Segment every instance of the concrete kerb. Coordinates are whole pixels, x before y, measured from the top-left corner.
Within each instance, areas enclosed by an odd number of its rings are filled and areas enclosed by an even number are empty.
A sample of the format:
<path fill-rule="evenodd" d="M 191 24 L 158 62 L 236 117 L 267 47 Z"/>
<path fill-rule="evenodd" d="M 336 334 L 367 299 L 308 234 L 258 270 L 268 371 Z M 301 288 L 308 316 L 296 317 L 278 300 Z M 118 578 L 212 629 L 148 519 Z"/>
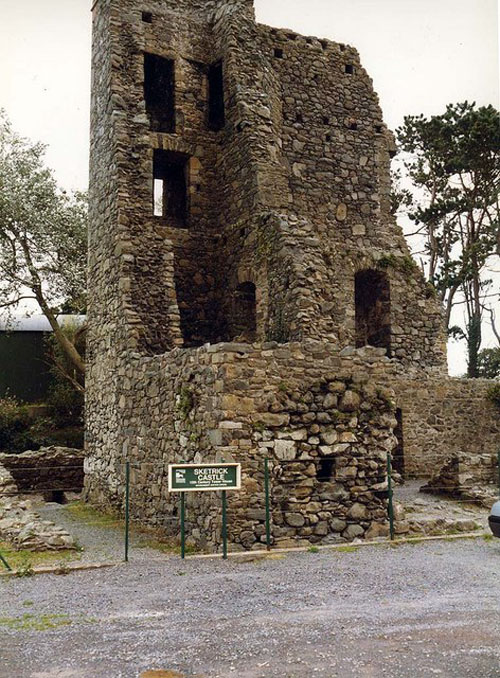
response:
<path fill-rule="evenodd" d="M 424 537 L 402 538 L 391 541 L 368 541 L 316 546 L 288 548 L 278 548 L 268 551 L 264 549 L 252 551 L 228 552 L 228 558 L 238 559 L 269 558 L 281 554 L 309 552 L 313 547 L 314 551 L 331 551 L 372 546 L 393 546 L 411 543 L 419 543 L 431 541 L 470 539 L 482 538 L 492 536 L 486 532 L 472 532 L 461 534 L 425 536 Z M 79 571 L 103 569 L 123 566 L 127 563 L 113 562 L 78 564 L 65 566 L 39 567 L 34 567 L 29 575 L 50 574 L 68 574 Z M 194 554 L 186 556 L 186 560 L 207 559 L 222 559 L 223 553 L 215 554 Z M 20 570 L 0 571 L 0 577 L 18 576 Z"/>
<path fill-rule="evenodd" d="M 314 551 L 341 550 L 348 548 L 354 548 L 370 546 L 388 546 L 411 543 L 415 543 L 431 541 L 465 539 L 483 538 L 490 535 L 486 532 L 469 532 L 471 533 L 427 536 L 395 539 L 391 541 L 386 540 L 382 541 L 375 540 L 324 545 L 313 545 L 306 547 L 274 548 L 269 551 L 265 549 L 252 551 L 228 552 L 228 558 L 246 558 L 254 556 L 259 557 L 271 557 L 278 554 L 309 552 L 313 547 Z M 222 553 L 215 554 L 193 554 L 186 556 L 186 560 L 195 559 L 199 559 L 222 558 Z"/>

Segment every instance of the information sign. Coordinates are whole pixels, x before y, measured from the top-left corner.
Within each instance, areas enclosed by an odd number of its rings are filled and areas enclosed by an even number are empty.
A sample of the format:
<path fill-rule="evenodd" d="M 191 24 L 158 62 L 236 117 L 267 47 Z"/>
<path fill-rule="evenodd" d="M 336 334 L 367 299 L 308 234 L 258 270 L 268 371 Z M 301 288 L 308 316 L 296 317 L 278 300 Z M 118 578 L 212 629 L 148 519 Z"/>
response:
<path fill-rule="evenodd" d="M 237 490 L 241 489 L 241 464 L 237 463 L 216 463 L 212 464 L 170 464 L 168 468 L 168 492 L 206 491 L 229 490 Z"/>

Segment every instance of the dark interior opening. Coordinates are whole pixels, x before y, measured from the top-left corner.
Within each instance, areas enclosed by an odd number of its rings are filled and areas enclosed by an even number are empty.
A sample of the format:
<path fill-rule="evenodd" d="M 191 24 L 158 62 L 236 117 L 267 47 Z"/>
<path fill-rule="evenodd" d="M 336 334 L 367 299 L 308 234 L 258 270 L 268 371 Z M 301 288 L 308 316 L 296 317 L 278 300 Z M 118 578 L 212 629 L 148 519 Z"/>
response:
<path fill-rule="evenodd" d="M 142 14 L 142 21 L 148 23 L 152 23 L 153 19 L 153 16 L 151 12 L 143 11 Z"/>
<path fill-rule="evenodd" d="M 187 199 L 187 192 L 188 156 L 180 153 L 156 149 L 154 153 L 153 168 L 153 208 L 154 216 L 161 217 L 167 221 L 169 226 L 178 227 L 185 227 L 187 223 L 188 210 Z"/>
<path fill-rule="evenodd" d="M 345 67 L 345 72 L 348 74 L 354 74 L 354 65 L 352 64 L 346 64 Z"/>
<path fill-rule="evenodd" d="M 331 122 L 330 121 L 329 117 L 325 116 L 323 116 L 322 121 L 323 119 L 323 124 L 327 125 Z"/>
<path fill-rule="evenodd" d="M 405 471 L 404 454 L 404 445 L 403 422 L 403 414 L 401 408 L 397 408 L 396 413 L 396 419 L 397 423 L 393 433 L 397 439 L 397 445 L 392 454 L 392 464 L 394 469 L 404 478 Z"/>
<path fill-rule="evenodd" d="M 375 132 L 379 134 L 383 132 L 382 131 L 383 129 L 381 125 L 376 125 L 375 128 Z"/>
<path fill-rule="evenodd" d="M 274 54 L 275 58 L 282 59 L 283 57 L 283 50 L 279 48 L 275 48 L 274 50 Z"/>
<path fill-rule="evenodd" d="M 301 112 L 297 112 L 296 115 L 296 122 L 302 124 L 303 122 L 303 116 Z"/>
<path fill-rule="evenodd" d="M 64 490 L 52 490 L 47 492 L 43 494 L 44 501 L 49 502 L 57 503 L 63 505 L 67 503 L 67 499 Z"/>
<path fill-rule="evenodd" d="M 358 129 L 358 124 L 354 122 L 349 125 L 349 129 L 354 130 L 354 131 Z"/>
<path fill-rule="evenodd" d="M 335 459 L 332 457 L 323 457 L 317 466 L 316 475 L 318 482 L 328 482 L 332 480 L 335 464 Z"/>
<path fill-rule="evenodd" d="M 209 113 L 208 120 L 209 128 L 213 130 L 219 130 L 223 128 L 225 123 L 224 89 L 223 80 L 223 71 L 222 62 L 220 61 L 210 66 L 208 75 L 209 103 Z"/>
<path fill-rule="evenodd" d="M 153 131 L 164 132 L 175 132 L 175 72 L 174 61 L 152 54 L 144 53 L 144 93 L 147 113 L 150 121 L 150 126 Z"/>
<path fill-rule="evenodd" d="M 386 273 L 369 269 L 357 273 L 355 279 L 355 311 L 356 333 L 356 348 L 368 345 L 380 348 L 385 348 L 390 356 L 391 329 L 390 322 L 390 285 Z"/>
<path fill-rule="evenodd" d="M 257 325 L 256 320 L 256 287 L 254 283 L 250 282 L 245 282 L 238 285 L 234 293 L 233 302 L 233 315 L 232 324 L 234 337 L 243 341 L 255 341 Z"/>

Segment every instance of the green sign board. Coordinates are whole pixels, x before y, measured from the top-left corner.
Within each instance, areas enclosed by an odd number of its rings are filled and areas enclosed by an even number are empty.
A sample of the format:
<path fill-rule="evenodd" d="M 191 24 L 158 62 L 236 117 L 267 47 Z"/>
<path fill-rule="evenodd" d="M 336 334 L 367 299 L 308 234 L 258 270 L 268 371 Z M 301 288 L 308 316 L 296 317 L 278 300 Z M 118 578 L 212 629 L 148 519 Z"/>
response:
<path fill-rule="evenodd" d="M 168 468 L 169 473 L 168 482 L 168 486 L 169 492 L 204 491 L 229 490 L 239 490 L 241 487 L 241 465 L 237 463 L 215 463 L 213 464 L 171 464 Z"/>

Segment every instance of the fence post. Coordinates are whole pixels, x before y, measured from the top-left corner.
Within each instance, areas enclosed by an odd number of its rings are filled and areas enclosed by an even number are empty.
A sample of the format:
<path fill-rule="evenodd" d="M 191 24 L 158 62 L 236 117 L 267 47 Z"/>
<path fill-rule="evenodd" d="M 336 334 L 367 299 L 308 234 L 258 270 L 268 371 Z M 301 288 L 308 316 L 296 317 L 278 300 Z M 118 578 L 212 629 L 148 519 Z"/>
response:
<path fill-rule="evenodd" d="M 222 490 L 222 529 L 223 551 L 223 559 L 227 559 L 227 503 L 226 490 Z"/>
<path fill-rule="evenodd" d="M 180 496 L 180 518 L 181 540 L 181 559 L 185 559 L 185 493 L 181 491 Z"/>
<path fill-rule="evenodd" d="M 131 462 L 127 461 L 125 467 L 125 562 L 128 562 L 129 550 L 129 510 L 130 488 L 130 463 Z"/>
<path fill-rule="evenodd" d="M 390 533 L 390 539 L 394 541 L 394 518 L 393 501 L 392 478 L 392 473 L 391 454 L 389 451 L 387 454 L 387 469 L 388 491 L 388 510 Z"/>
<path fill-rule="evenodd" d="M 266 456 L 265 461 L 264 471 L 265 487 L 265 501 L 266 523 L 266 545 L 268 552 L 271 548 L 271 543 L 270 520 L 270 495 L 269 472 L 269 460 Z"/>
<path fill-rule="evenodd" d="M 0 551 L 0 560 L 8 571 L 12 571 L 12 569 L 9 564 L 4 557 Z"/>

